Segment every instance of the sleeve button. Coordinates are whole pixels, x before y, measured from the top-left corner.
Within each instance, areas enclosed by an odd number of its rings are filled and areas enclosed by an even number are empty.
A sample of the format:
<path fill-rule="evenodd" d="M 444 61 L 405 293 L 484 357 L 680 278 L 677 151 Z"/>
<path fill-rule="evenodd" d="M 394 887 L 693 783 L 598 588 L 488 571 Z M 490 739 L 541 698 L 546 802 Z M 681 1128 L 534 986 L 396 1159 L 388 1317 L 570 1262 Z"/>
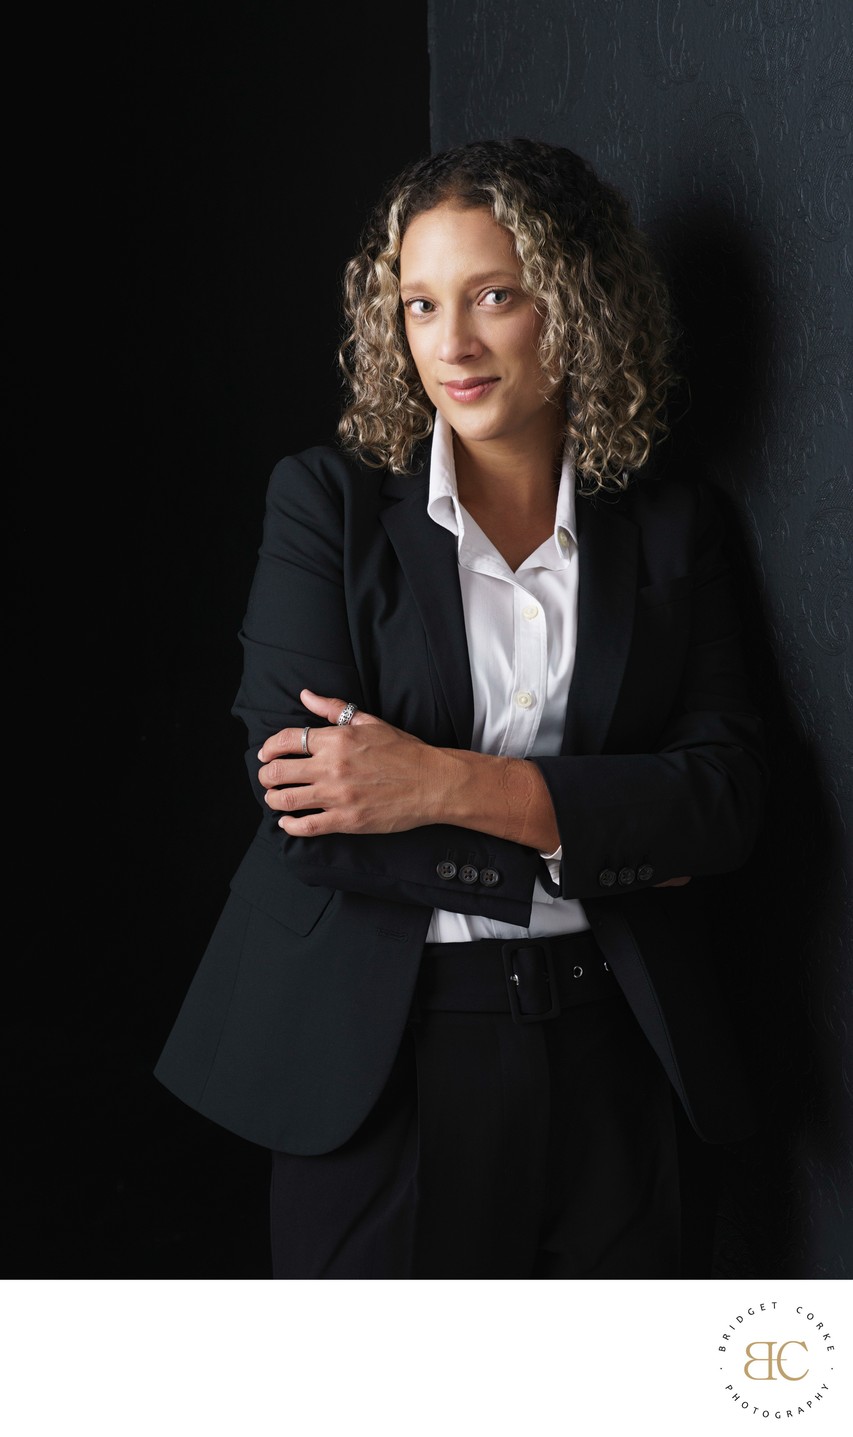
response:
<path fill-rule="evenodd" d="M 640 867 L 637 872 L 637 876 L 641 881 L 646 882 L 651 879 L 654 873 L 653 867 L 647 864 Z"/>
<path fill-rule="evenodd" d="M 492 868 L 486 868 L 480 871 L 480 881 L 483 886 L 489 887 L 497 885 L 499 881 L 499 875 L 498 871 Z"/>
<path fill-rule="evenodd" d="M 619 885 L 627 886 L 635 882 L 636 874 L 634 869 L 628 867 L 624 867 L 619 871 L 618 878 Z"/>
<path fill-rule="evenodd" d="M 609 869 L 604 869 L 599 873 L 598 880 L 599 884 L 604 887 L 609 887 L 615 884 L 617 878 L 616 871 Z"/>
<path fill-rule="evenodd" d="M 472 864 L 465 864 L 459 870 L 458 876 L 461 882 L 468 884 L 472 884 L 477 882 L 479 875 L 479 871 Z"/>
<path fill-rule="evenodd" d="M 436 870 L 439 877 L 445 880 L 453 879 L 457 873 L 457 867 L 452 861 L 446 860 L 439 863 Z"/>

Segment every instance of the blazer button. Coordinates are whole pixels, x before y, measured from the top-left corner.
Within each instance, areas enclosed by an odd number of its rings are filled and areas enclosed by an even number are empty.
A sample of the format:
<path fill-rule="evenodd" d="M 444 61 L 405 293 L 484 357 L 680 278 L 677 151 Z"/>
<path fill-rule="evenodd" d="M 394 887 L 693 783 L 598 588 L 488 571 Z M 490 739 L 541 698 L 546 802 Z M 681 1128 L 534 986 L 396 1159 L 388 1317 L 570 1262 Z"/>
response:
<path fill-rule="evenodd" d="M 458 877 L 463 883 L 470 884 L 476 883 L 479 877 L 479 872 L 472 864 L 465 864 L 459 870 Z"/>
<path fill-rule="evenodd" d="M 491 868 L 486 868 L 480 871 L 480 881 L 483 886 L 489 887 L 497 885 L 499 881 L 499 875 L 498 871 Z"/>
<path fill-rule="evenodd" d="M 647 864 L 640 867 L 637 872 L 637 876 L 641 881 L 646 882 L 651 879 L 654 873 L 653 867 Z"/>
<path fill-rule="evenodd" d="M 609 887 L 616 883 L 617 876 L 615 871 L 608 869 L 603 869 L 598 876 L 598 881 L 601 886 Z"/>
<path fill-rule="evenodd" d="M 445 880 L 453 879 L 457 873 L 457 867 L 452 861 L 446 860 L 439 863 L 436 870 L 439 877 Z"/>
<path fill-rule="evenodd" d="M 627 886 L 633 883 L 636 877 L 636 872 L 631 868 L 625 867 L 619 870 L 618 879 L 619 884 L 623 886 Z"/>

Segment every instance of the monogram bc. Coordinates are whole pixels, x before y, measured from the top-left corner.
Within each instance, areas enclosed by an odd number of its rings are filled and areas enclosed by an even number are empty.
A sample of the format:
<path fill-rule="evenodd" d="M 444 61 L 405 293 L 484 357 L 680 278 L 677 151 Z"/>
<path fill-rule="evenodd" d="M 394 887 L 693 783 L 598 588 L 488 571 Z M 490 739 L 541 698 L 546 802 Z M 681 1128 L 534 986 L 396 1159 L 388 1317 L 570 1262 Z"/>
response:
<path fill-rule="evenodd" d="M 732 1320 L 722 1334 L 718 1351 L 729 1360 L 719 1369 L 734 1378 L 723 1387 L 726 1394 L 741 1409 L 766 1418 L 792 1418 L 817 1409 L 829 1392 L 829 1378 L 834 1369 L 832 1354 L 836 1351 L 831 1332 L 803 1305 L 793 1308 L 773 1301 L 746 1308 Z M 749 1401 L 749 1384 L 775 1382 L 785 1384 L 800 1384 L 808 1377 L 807 1395 L 797 1388 L 777 1388 L 768 1408 L 764 1408 L 757 1392 L 762 1392 L 766 1402 L 774 1389 L 754 1389 L 756 1397 Z M 766 1334 L 771 1323 L 777 1329 L 784 1324 L 798 1334 L 769 1338 Z M 793 1407 L 771 1410 L 776 1402 L 787 1398 Z"/>

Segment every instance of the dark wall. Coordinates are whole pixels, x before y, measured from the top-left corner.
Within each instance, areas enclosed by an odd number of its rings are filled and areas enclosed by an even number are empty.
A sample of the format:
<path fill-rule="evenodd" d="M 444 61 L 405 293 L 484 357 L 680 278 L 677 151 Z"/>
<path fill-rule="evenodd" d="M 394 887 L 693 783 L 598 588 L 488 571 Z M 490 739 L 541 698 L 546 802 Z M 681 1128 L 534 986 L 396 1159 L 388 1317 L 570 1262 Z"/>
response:
<path fill-rule="evenodd" d="M 724 943 L 747 1047 L 765 1087 L 757 1137 L 714 1158 L 686 1149 L 686 1176 L 698 1194 L 718 1182 L 711 1221 L 714 1276 L 849 1277 L 853 1239 L 850 1049 L 853 934 L 850 918 L 851 842 L 851 577 L 853 526 L 849 464 L 851 415 L 850 186 L 850 20 L 844 0 L 788 0 L 770 7 L 757 0 L 666 0 L 629 6 L 622 0 L 502 0 L 488 7 L 432 0 L 429 6 L 433 148 L 485 136 L 525 134 L 568 144 L 629 196 L 668 273 L 683 328 L 684 389 L 665 462 L 711 480 L 727 510 L 757 693 L 768 723 L 772 784 L 765 832 L 751 863 L 730 884 Z"/>
<path fill-rule="evenodd" d="M 227 893 L 227 882 L 258 819 L 243 762 L 245 731 L 230 714 L 242 660 L 237 637 L 259 540 L 267 478 L 278 457 L 331 437 L 338 410 L 339 280 L 370 202 L 405 161 L 429 149 L 427 18 L 425 3 L 328 9 L 250 2 L 123 6 L 87 33 L 76 24 L 49 46 L 35 33 L 17 51 L 29 100 L 14 143 L 20 252 L 11 280 L 22 305 L 14 381 L 19 448 L 14 490 L 12 698 L 14 773 L 24 792 L 21 821 L 25 928 L 9 959 L 18 990 L 3 1019 L 20 1143 L 10 1190 L 17 1199 L 4 1271 L 25 1277 L 266 1277 L 268 1155 L 187 1110 L 152 1079 L 151 1070 Z"/>

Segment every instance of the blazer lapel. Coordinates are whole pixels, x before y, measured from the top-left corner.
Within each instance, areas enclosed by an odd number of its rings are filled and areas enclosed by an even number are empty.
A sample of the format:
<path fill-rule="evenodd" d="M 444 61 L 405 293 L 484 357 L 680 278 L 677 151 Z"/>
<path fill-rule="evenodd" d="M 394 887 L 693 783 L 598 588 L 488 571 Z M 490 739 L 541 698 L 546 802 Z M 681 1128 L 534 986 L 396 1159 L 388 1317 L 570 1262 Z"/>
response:
<path fill-rule="evenodd" d="M 602 750 L 618 694 L 632 638 L 638 559 L 638 529 L 612 505 L 577 496 L 579 575 L 577 648 L 565 722 L 562 753 L 597 754 Z"/>
<path fill-rule="evenodd" d="M 639 534 L 636 525 L 612 504 L 578 496 L 576 509 L 579 555 L 578 624 L 576 657 L 565 720 L 562 753 L 594 754 L 602 751 L 621 684 L 632 637 L 636 591 Z M 470 748 L 473 729 L 473 697 L 455 540 L 449 532 L 431 520 L 427 512 L 428 472 L 404 478 L 389 475 L 383 490 L 390 502 L 380 516 L 414 597 L 422 621 L 459 747 Z"/>
<path fill-rule="evenodd" d="M 459 582 L 456 543 L 453 536 L 430 518 L 427 512 L 428 480 L 417 476 L 403 481 L 393 478 L 385 486 L 386 495 L 403 492 L 405 496 L 382 511 L 381 518 L 413 595 L 424 627 L 459 747 L 469 748 L 472 740 L 474 716 L 464 613 Z"/>

